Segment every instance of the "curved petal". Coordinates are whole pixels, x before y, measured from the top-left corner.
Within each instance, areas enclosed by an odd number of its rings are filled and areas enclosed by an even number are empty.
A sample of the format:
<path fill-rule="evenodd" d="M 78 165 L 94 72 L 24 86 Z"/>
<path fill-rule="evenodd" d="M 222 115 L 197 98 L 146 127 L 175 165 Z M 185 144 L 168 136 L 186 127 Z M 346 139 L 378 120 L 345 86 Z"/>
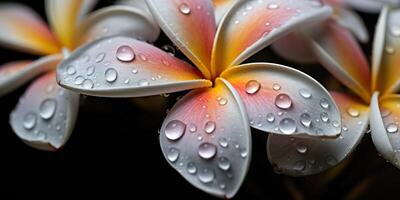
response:
<path fill-rule="evenodd" d="M 114 4 L 119 5 L 124 5 L 136 8 L 137 9 L 143 13 L 147 18 L 148 21 L 152 23 L 155 27 L 159 27 L 153 16 L 150 11 L 145 0 L 119 0 Z"/>
<path fill-rule="evenodd" d="M 208 80 L 202 79 L 201 75 L 197 70 L 186 63 L 153 46 L 141 41 L 126 37 L 113 37 L 96 41 L 79 49 L 59 65 L 57 77 L 60 85 L 66 88 L 88 95 L 112 97 L 132 97 L 145 96 L 180 91 L 195 88 L 212 86 L 212 83 Z"/>
<path fill-rule="evenodd" d="M 88 16 L 79 27 L 80 32 L 78 36 L 80 43 L 88 43 L 101 38 L 120 35 L 129 36 L 137 39 L 145 41 L 154 42 L 158 38 L 160 31 L 159 27 L 155 25 L 150 21 L 149 21 L 147 16 L 143 14 L 144 13 L 137 8 L 127 6 L 111 6 L 98 10 Z"/>
<path fill-rule="evenodd" d="M 54 70 L 62 58 L 62 55 L 52 55 L 40 59 L 34 62 L 28 61 L 21 61 L 9 63 L 2 66 L 0 66 L 0 96 L 4 95 L 20 86 L 29 81 L 36 76 L 42 73 L 50 70 Z"/>
<path fill-rule="evenodd" d="M 377 26 L 376 40 L 374 44 L 374 67 L 374 71 L 375 85 L 374 89 L 382 92 L 382 95 L 395 92 L 400 88 L 400 72 L 398 68 L 400 64 L 400 21 L 398 20 L 400 17 L 400 9 L 391 9 L 385 8 L 382 12 L 381 17 Z"/>
<path fill-rule="evenodd" d="M 370 13 L 379 13 L 379 12 L 382 8 L 384 4 L 383 3 L 384 0 L 345 0 L 344 3 L 346 5 L 358 10 Z"/>
<path fill-rule="evenodd" d="M 391 95 L 379 100 L 379 94 L 375 93 L 371 102 L 371 110 L 372 110 L 370 119 L 371 129 L 371 133 L 372 139 L 377 149 L 382 156 L 389 161 L 394 165 L 400 169 L 400 138 L 399 131 L 400 103 L 400 95 Z"/>
<path fill-rule="evenodd" d="M 309 42 L 309 40 L 305 39 L 301 32 L 293 32 L 283 37 L 275 42 L 271 46 L 275 53 L 276 53 L 280 56 L 290 61 L 298 63 L 305 64 L 317 63 L 318 61 L 316 57 L 311 49 Z"/>
<path fill-rule="evenodd" d="M 75 44 L 74 39 L 74 35 L 78 29 L 77 28 L 78 24 L 82 18 L 94 5 L 98 1 L 94 0 L 46 0 L 45 2 L 46 8 L 46 12 L 48 20 L 52 27 L 53 31 L 57 34 L 58 38 L 64 46 L 72 50 Z"/>
<path fill-rule="evenodd" d="M 278 172 L 294 176 L 302 176 L 316 174 L 328 169 L 336 165 L 347 157 L 355 148 L 361 140 L 368 127 L 369 119 L 369 107 L 362 100 L 340 93 L 332 93 L 333 98 L 338 105 L 342 114 L 343 131 L 340 137 L 333 139 L 307 138 L 296 138 L 282 135 L 270 134 L 268 138 L 267 149 L 269 160 Z"/>
<path fill-rule="evenodd" d="M 164 32 L 178 47 L 200 70 L 206 78 L 210 77 L 209 67 L 211 62 L 211 54 L 216 28 L 213 6 L 210 0 L 166 0 L 162 1 L 156 0 L 147 0 L 150 10 Z M 201 31 L 193 27 L 194 26 L 201 27 Z"/>
<path fill-rule="evenodd" d="M 212 57 L 212 73 L 215 77 L 229 67 L 240 63 L 263 48 L 267 46 L 280 37 L 301 26 L 323 20 L 331 14 L 331 8 L 323 5 L 319 0 L 307 1 L 309 0 L 289 0 L 283 1 L 267 0 L 263 1 L 255 0 L 241 0 L 233 6 L 233 8 L 226 15 L 218 29 Z"/>
<path fill-rule="evenodd" d="M 250 123 L 252 127 L 266 132 L 289 135 L 300 136 L 319 136 L 334 137 L 339 135 L 341 131 L 341 122 L 339 110 L 328 92 L 316 81 L 304 73 L 288 67 L 280 65 L 268 63 L 252 63 L 229 69 L 221 75 L 233 85 L 240 95 L 246 107 L 250 119 Z"/>
<path fill-rule="evenodd" d="M 60 48 L 56 39 L 45 24 L 35 12 L 31 9 L 22 5 L 9 3 L 7 4 L 0 4 L 0 43 L 7 46 L 23 51 L 42 55 L 54 53 L 58 52 Z"/>
<path fill-rule="evenodd" d="M 15 133 L 27 144 L 33 147 L 42 150 L 53 151 L 62 147 L 68 139 L 73 129 L 77 115 L 79 103 L 79 94 L 65 90 L 57 85 L 55 76 L 55 72 L 51 72 L 36 80 L 28 89 L 23 96 L 22 96 L 15 109 L 10 116 L 10 123 Z"/>
<path fill-rule="evenodd" d="M 231 85 L 221 78 L 217 78 L 215 88 L 203 89 L 198 89 L 191 92 L 179 101 L 169 113 L 163 124 L 161 130 L 160 139 L 161 147 L 165 157 L 169 162 L 185 179 L 196 187 L 215 196 L 229 198 L 235 195 L 243 181 L 250 163 L 251 149 L 251 140 L 250 129 L 244 106 L 239 96 Z"/>
<path fill-rule="evenodd" d="M 217 24 L 219 24 L 221 21 L 223 17 L 229 10 L 238 0 L 213 0 L 213 3 L 215 12 L 215 16 Z"/>
<path fill-rule="evenodd" d="M 323 65 L 329 71 L 340 81 L 367 102 L 369 102 L 370 96 L 370 82 L 371 76 L 367 60 L 365 57 L 361 48 L 348 30 L 338 25 L 333 21 L 328 21 L 321 24 L 320 33 L 314 35 L 311 40 L 311 44 L 315 54 Z"/>
<path fill-rule="evenodd" d="M 355 12 L 351 10 L 345 9 L 340 9 L 339 11 L 337 20 L 339 24 L 351 31 L 354 36 L 360 41 L 366 44 L 369 40 L 369 36 L 368 31 L 365 24 L 360 16 Z"/>

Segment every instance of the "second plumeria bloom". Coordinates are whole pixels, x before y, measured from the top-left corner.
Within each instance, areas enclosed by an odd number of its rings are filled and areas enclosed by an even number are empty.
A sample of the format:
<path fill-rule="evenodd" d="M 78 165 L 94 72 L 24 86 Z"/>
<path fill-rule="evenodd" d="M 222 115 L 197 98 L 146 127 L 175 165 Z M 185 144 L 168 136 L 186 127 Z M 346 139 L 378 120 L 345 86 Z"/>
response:
<path fill-rule="evenodd" d="M 162 150 L 169 163 L 189 182 L 200 189 L 217 196 L 230 198 L 235 195 L 243 181 L 249 165 L 251 153 L 250 125 L 257 129 L 271 133 L 304 137 L 337 137 L 341 130 L 340 113 L 331 96 L 321 85 L 310 77 L 296 70 L 280 65 L 268 63 L 239 64 L 281 36 L 298 27 L 323 20 L 330 15 L 331 9 L 323 5 L 320 1 L 298 0 L 255 0 L 237 1 L 217 28 L 212 1 L 202 0 L 181 1 L 173 0 L 166 1 L 148 0 L 148 5 L 152 13 L 165 33 L 194 64 L 196 68 L 148 44 L 126 37 L 113 37 L 97 41 L 77 50 L 66 60 L 59 65 L 57 76 L 59 84 L 64 87 L 88 95 L 111 97 L 138 97 L 194 89 L 182 98 L 169 112 L 161 128 L 160 141 Z M 330 119 L 308 126 L 303 121 L 318 118 L 322 116 Z M 94 73 L 87 76 L 87 70 L 94 66 Z M 76 79 L 83 79 L 86 84 L 77 84 Z M 86 63 L 88 57 L 93 59 Z M 70 70 L 76 72 L 71 75 Z"/>

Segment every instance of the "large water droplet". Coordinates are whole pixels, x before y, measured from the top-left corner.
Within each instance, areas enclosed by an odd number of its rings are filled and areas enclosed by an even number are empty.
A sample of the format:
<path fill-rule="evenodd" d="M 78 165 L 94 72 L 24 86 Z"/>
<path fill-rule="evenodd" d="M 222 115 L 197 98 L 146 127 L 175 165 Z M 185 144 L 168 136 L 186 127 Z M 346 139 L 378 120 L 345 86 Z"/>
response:
<path fill-rule="evenodd" d="M 221 105 L 225 105 L 229 102 L 228 101 L 227 99 L 222 97 L 218 97 L 217 100 L 220 106 Z"/>
<path fill-rule="evenodd" d="M 329 115 L 327 113 L 323 112 L 323 114 L 322 112 L 320 116 L 322 121 L 326 123 L 329 122 Z"/>
<path fill-rule="evenodd" d="M 220 138 L 218 141 L 219 145 L 224 148 L 227 148 L 229 145 L 228 140 L 225 138 Z"/>
<path fill-rule="evenodd" d="M 292 101 L 290 97 L 286 94 L 282 93 L 282 94 L 277 95 L 275 100 L 275 104 L 278 108 L 283 109 L 289 109 L 292 105 Z"/>
<path fill-rule="evenodd" d="M 117 49 L 116 56 L 119 61 L 126 62 L 130 62 L 134 60 L 135 58 L 135 54 L 132 48 L 126 45 L 122 45 L 124 46 L 121 46 Z"/>
<path fill-rule="evenodd" d="M 347 109 L 347 112 L 350 116 L 355 118 L 360 116 L 360 113 L 357 109 L 353 108 L 352 109 L 351 107 Z"/>
<path fill-rule="evenodd" d="M 169 148 L 167 153 L 167 157 L 170 162 L 176 162 L 178 160 L 180 152 L 177 148 L 172 147 L 170 148 Z"/>
<path fill-rule="evenodd" d="M 102 62 L 103 61 L 105 57 L 105 53 L 99 53 L 96 57 L 95 62 L 98 63 Z"/>
<path fill-rule="evenodd" d="M 386 129 L 388 133 L 392 133 L 392 134 L 397 132 L 398 130 L 398 128 L 396 124 L 390 123 L 392 124 L 389 124 L 386 128 Z"/>
<path fill-rule="evenodd" d="M 76 69 L 74 65 L 68 65 L 67 68 L 67 73 L 68 75 L 72 75 L 76 73 Z"/>
<path fill-rule="evenodd" d="M 111 83 L 115 81 L 116 81 L 116 80 L 118 76 L 118 75 L 117 71 L 113 68 L 108 68 L 105 72 L 105 78 L 107 82 Z"/>
<path fill-rule="evenodd" d="M 74 81 L 74 84 L 79 85 L 80 85 L 84 82 L 85 78 L 81 76 L 77 76 Z"/>
<path fill-rule="evenodd" d="M 306 127 L 310 127 L 312 122 L 312 120 L 311 116 L 307 113 L 303 113 L 300 117 L 300 121 L 302 125 Z"/>
<path fill-rule="evenodd" d="M 246 93 L 250 94 L 254 94 L 258 92 L 260 90 L 261 86 L 261 85 L 258 81 L 254 80 L 251 80 L 247 82 L 246 85 Z"/>
<path fill-rule="evenodd" d="M 89 79 L 85 79 L 87 80 L 84 80 L 82 84 L 83 88 L 88 89 L 90 89 L 94 87 L 94 83 Z"/>
<path fill-rule="evenodd" d="M 218 157 L 218 167 L 222 170 L 226 171 L 230 169 L 231 164 L 228 158 L 224 157 L 220 157 L 219 159 Z"/>
<path fill-rule="evenodd" d="M 181 138 L 184 135 L 186 127 L 186 124 L 179 120 L 171 120 L 167 125 L 165 129 L 165 133 L 166 137 L 170 140 L 177 140 Z"/>
<path fill-rule="evenodd" d="M 183 3 L 179 5 L 179 10 L 182 14 L 187 15 L 191 13 L 191 10 L 188 4 L 184 3 Z"/>
<path fill-rule="evenodd" d="M 205 132 L 209 134 L 213 133 L 215 131 L 216 127 L 216 123 L 212 121 L 208 121 L 208 123 L 207 121 L 204 127 Z"/>
<path fill-rule="evenodd" d="M 312 95 L 310 91 L 306 89 L 301 89 L 300 88 L 299 93 L 303 98 L 308 99 L 312 97 Z"/>
<path fill-rule="evenodd" d="M 293 134 L 296 130 L 297 128 L 296 123 L 293 119 L 289 118 L 285 118 L 281 120 L 279 124 L 279 128 L 281 132 L 288 135 Z"/>
<path fill-rule="evenodd" d="M 213 170 L 211 169 L 203 168 L 205 169 L 200 170 L 198 174 L 198 179 L 203 183 L 210 183 L 214 180 L 215 176 L 215 174 Z"/>
<path fill-rule="evenodd" d="M 216 154 L 217 152 L 217 148 L 214 144 L 208 143 L 203 143 L 199 146 L 198 151 L 198 153 L 201 158 L 205 159 L 209 159 L 213 158 Z"/>
<path fill-rule="evenodd" d="M 302 144 L 297 144 L 296 149 L 297 152 L 301 154 L 305 154 L 306 153 L 308 149 L 306 145 Z"/>
<path fill-rule="evenodd" d="M 279 84 L 275 83 L 272 85 L 273 90 L 278 91 L 282 88 L 281 87 Z"/>
<path fill-rule="evenodd" d="M 57 103 L 54 99 L 48 98 L 41 102 L 39 109 L 39 113 L 41 117 L 42 118 L 47 120 L 48 119 L 52 118 L 55 113 L 57 105 Z"/>
<path fill-rule="evenodd" d="M 24 128 L 29 130 L 35 127 L 37 118 L 35 114 L 33 113 L 30 113 L 26 114 L 23 120 L 23 126 Z"/>
<path fill-rule="evenodd" d="M 188 173 L 191 174 L 195 174 L 197 172 L 197 168 L 195 164 L 192 162 L 190 162 L 188 163 L 186 168 Z"/>
<path fill-rule="evenodd" d="M 269 123 L 273 123 L 275 120 L 274 114 L 272 113 L 268 113 L 266 116 L 266 118 Z"/>
<path fill-rule="evenodd" d="M 328 100 L 326 98 L 322 98 L 320 101 L 320 106 L 324 109 L 328 109 L 330 105 Z"/>

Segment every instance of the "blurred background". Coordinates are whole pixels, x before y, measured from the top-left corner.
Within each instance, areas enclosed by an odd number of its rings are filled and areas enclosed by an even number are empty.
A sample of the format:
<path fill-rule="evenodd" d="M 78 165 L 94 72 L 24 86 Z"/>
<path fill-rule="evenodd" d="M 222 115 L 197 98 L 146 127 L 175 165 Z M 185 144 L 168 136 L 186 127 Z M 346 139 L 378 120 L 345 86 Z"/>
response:
<path fill-rule="evenodd" d="M 44 152 L 33 149 L 23 143 L 13 132 L 8 122 L 10 113 L 25 90 L 27 85 L 1 98 L 0 105 L 0 199 L 12 199 L 28 195 L 33 198 L 54 198 L 63 197 L 76 198 L 85 196 L 93 198 L 110 196 L 114 199 L 120 198 L 131 199 L 154 198 L 156 193 L 166 199 L 216 199 L 191 186 L 170 166 L 162 154 L 158 140 L 158 131 L 166 114 L 166 110 L 172 107 L 178 97 L 186 93 L 135 99 L 114 99 L 87 97 L 82 98 L 80 110 L 74 131 L 67 145 L 57 152 Z M 400 184 L 400 171 L 378 155 L 368 134 L 350 157 L 336 168 L 322 174 L 303 178 L 293 178 L 275 173 L 266 156 L 266 144 L 267 134 L 252 129 L 253 145 L 252 163 L 247 176 L 240 190 L 234 199 L 370 199 L 379 199 L 396 198 L 397 188 Z M 300 66 L 283 60 L 267 48 L 248 60 L 253 61 L 264 61 L 280 63 L 303 70 L 324 84 L 326 88 L 340 89 L 341 87 L 321 66 L 315 65 Z M 36 57 L 0 47 L 0 64 L 20 59 L 35 59 Z M 20 1 L 15 1 L 34 8 L 45 20 L 44 1 Z M 372 36 L 378 15 L 360 13 L 368 27 Z M 155 44 L 159 47 L 172 44 L 163 34 Z M 363 45 L 365 53 L 370 57 L 371 44 Z M 111 5 L 114 1 L 104 0 L 97 7 Z M 178 51 L 176 56 L 184 58 Z"/>

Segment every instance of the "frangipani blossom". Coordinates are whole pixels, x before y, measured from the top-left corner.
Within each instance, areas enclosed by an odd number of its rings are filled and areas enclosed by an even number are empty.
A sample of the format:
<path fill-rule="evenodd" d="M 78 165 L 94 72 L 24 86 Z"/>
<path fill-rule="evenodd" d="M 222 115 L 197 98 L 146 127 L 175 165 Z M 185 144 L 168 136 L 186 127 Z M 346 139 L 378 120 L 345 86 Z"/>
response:
<path fill-rule="evenodd" d="M 162 150 L 167 160 L 185 179 L 196 187 L 216 196 L 230 198 L 235 195 L 243 181 L 249 165 L 251 152 L 250 126 L 266 132 L 303 137 L 337 137 L 341 130 L 340 114 L 332 98 L 322 86 L 310 77 L 296 70 L 278 64 L 262 63 L 239 64 L 243 61 L 281 36 L 305 24 L 314 23 L 324 19 L 330 15 L 331 9 L 323 5 L 320 1 L 298 0 L 249 0 L 237 1 L 217 27 L 211 0 L 170 1 L 148 0 L 148 6 L 164 32 L 193 63 L 196 68 L 151 45 L 126 37 L 113 37 L 99 40 L 79 49 L 59 65 L 57 75 L 60 86 L 88 95 L 108 97 L 139 97 L 194 89 L 177 102 L 169 112 L 160 130 L 160 141 Z M 312 119 L 329 118 L 329 121 L 321 121 L 310 126 L 302 124 L 301 115 Z M 87 57 L 100 57 L 104 58 L 99 61 L 93 60 L 89 63 L 81 62 Z M 93 84 L 76 84 L 75 80 L 80 77 Z M 87 76 L 86 72 L 93 65 L 95 69 L 94 76 Z M 70 68 L 75 69 L 76 73 L 68 73 Z"/>
<path fill-rule="evenodd" d="M 400 96 L 396 93 L 399 89 L 400 74 L 398 68 L 400 64 L 400 15 L 400 9 L 384 7 L 378 23 L 374 41 L 372 64 L 372 76 L 365 57 L 359 54 L 359 49 L 347 49 L 350 62 L 336 62 L 333 58 L 344 59 L 345 54 L 327 56 L 326 48 L 336 50 L 331 52 L 337 52 L 341 50 L 326 38 L 321 38 L 320 42 L 325 44 L 324 49 L 316 43 L 312 44 L 320 51 L 320 56 L 325 58 L 325 66 L 345 85 L 359 96 L 354 96 L 336 92 L 332 94 L 342 113 L 343 132 L 338 139 L 315 140 L 293 138 L 269 135 L 267 148 L 270 161 L 283 173 L 297 176 L 315 174 L 336 165 L 350 154 L 360 141 L 366 131 L 369 123 L 372 139 L 379 153 L 396 167 L 400 167 L 399 157 L 400 141 L 399 121 L 400 109 Z M 335 34 L 341 34 L 338 30 Z"/>
<path fill-rule="evenodd" d="M 6 64 L 0 67 L 0 95 L 4 95 L 18 87 L 39 76 L 30 86 L 20 100 L 10 116 L 10 123 L 16 135 L 29 145 L 42 150 L 56 150 L 65 144 L 71 133 L 76 119 L 79 103 L 79 94 L 63 89 L 57 85 L 55 70 L 58 63 L 68 55 L 70 51 L 82 44 L 103 37 L 117 35 L 127 35 L 153 42 L 158 36 L 159 29 L 154 21 L 142 10 L 127 6 L 113 6 L 99 10 L 85 18 L 86 14 L 97 1 L 91 0 L 46 0 L 46 13 L 51 25 L 51 31 L 40 17 L 29 8 L 18 4 L 0 4 L 0 43 L 8 47 L 44 57 L 34 61 L 19 61 Z M 143 1 L 140 2 L 145 5 Z"/>

